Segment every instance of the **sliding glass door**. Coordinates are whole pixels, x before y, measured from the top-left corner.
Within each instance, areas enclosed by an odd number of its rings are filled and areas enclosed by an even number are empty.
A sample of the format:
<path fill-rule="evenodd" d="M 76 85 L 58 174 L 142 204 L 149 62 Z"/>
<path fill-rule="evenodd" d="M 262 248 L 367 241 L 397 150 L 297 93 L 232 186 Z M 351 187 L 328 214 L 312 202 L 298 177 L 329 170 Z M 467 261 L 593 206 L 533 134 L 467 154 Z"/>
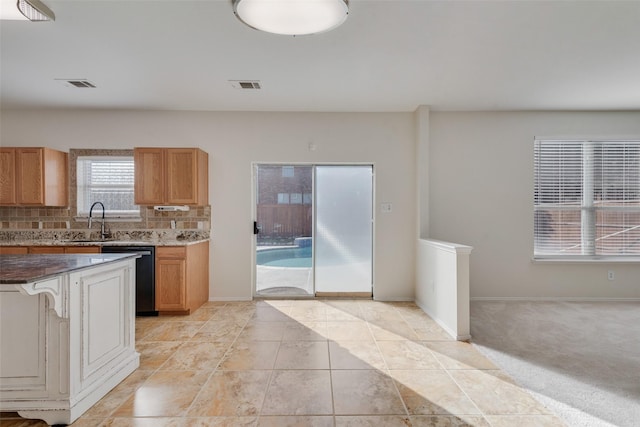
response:
<path fill-rule="evenodd" d="M 312 209 L 313 191 L 313 167 L 305 165 L 256 165 L 254 170 L 256 203 L 256 220 L 255 224 L 256 242 L 256 294 L 262 296 L 314 296 L 312 265 L 312 237 L 313 213 Z"/>
<path fill-rule="evenodd" d="M 369 165 L 335 165 L 256 165 L 254 169 L 256 208 L 254 231 L 256 238 L 255 290 L 257 296 L 371 295 L 372 290 L 373 198 L 373 167 Z"/>
<path fill-rule="evenodd" d="M 373 208 L 372 189 L 373 173 L 372 166 L 316 166 L 316 185 L 315 257 L 315 286 L 317 295 L 334 295 L 345 294 L 370 295 L 372 290 L 372 278 Z"/>

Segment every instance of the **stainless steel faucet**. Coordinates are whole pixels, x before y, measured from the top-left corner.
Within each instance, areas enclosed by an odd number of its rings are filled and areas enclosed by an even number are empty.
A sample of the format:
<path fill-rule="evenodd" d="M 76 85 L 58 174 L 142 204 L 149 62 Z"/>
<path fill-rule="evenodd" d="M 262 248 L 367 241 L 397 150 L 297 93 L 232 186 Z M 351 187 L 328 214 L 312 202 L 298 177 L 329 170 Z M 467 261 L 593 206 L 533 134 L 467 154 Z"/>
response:
<path fill-rule="evenodd" d="M 109 233 L 105 231 L 105 208 L 103 203 L 99 201 L 97 201 L 92 204 L 90 209 L 88 221 L 88 228 L 90 229 L 92 225 L 92 216 L 93 210 L 96 205 L 100 205 L 102 209 L 101 227 L 100 234 L 101 239 L 104 240 L 109 234 Z"/>

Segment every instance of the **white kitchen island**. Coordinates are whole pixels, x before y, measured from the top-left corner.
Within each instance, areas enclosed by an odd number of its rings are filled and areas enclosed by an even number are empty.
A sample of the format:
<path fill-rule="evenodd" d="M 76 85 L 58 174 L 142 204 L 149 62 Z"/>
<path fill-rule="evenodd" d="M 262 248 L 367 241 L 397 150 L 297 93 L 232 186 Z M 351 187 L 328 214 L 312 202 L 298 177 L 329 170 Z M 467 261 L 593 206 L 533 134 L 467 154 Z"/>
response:
<path fill-rule="evenodd" d="M 50 424 L 70 424 L 137 368 L 139 364 L 139 356 L 135 348 L 135 254 L 101 254 L 57 255 L 0 255 L 0 411 L 18 412 L 22 417 L 41 419 Z"/>

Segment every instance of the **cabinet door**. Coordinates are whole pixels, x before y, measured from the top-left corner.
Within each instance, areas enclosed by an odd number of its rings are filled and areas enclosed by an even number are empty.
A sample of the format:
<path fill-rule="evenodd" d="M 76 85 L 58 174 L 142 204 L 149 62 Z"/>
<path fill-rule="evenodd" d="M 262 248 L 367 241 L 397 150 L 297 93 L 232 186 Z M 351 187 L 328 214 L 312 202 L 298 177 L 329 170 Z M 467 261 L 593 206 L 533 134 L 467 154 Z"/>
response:
<path fill-rule="evenodd" d="M 3 289 L 0 293 L 0 309 L 2 313 L 3 320 L 0 326 L 0 348 L 2 348 L 2 368 L 0 372 L 0 381 L 3 391 L 3 402 L 9 402 L 13 399 L 28 398 L 42 398 L 47 396 L 47 371 L 46 367 L 47 345 L 52 345 L 47 342 L 48 317 L 42 314 L 47 312 L 46 296 L 42 294 L 33 296 L 24 295 L 16 290 Z M 0 424 L 5 425 L 3 420 Z"/>
<path fill-rule="evenodd" d="M 28 252 L 28 253 L 33 254 L 60 254 L 65 253 L 65 248 L 62 246 L 32 246 L 34 247 L 29 247 Z"/>
<path fill-rule="evenodd" d="M 170 259 L 156 258 L 156 299 L 155 308 L 159 311 L 181 311 L 186 310 L 186 259 Z"/>
<path fill-rule="evenodd" d="M 197 162 L 197 150 L 193 149 L 184 149 L 172 148 L 167 150 L 167 203 L 172 204 L 197 204 L 198 189 L 197 174 L 198 165 Z"/>
<path fill-rule="evenodd" d="M 64 253 L 71 254 L 94 254 L 101 253 L 101 248 L 98 246 L 67 246 L 69 247 L 64 247 Z"/>
<path fill-rule="evenodd" d="M 14 148 L 0 148 L 0 205 L 10 205 L 16 203 L 16 184 L 15 177 L 16 153 Z"/>
<path fill-rule="evenodd" d="M 44 170 L 43 149 L 39 148 L 16 148 L 16 167 L 17 203 L 20 205 L 44 205 Z"/>
<path fill-rule="evenodd" d="M 165 203 L 165 191 L 166 181 L 164 161 L 164 149 L 160 148 L 134 148 L 135 182 L 134 187 L 135 203 L 142 205 L 159 205 Z"/>
<path fill-rule="evenodd" d="M 60 151 L 44 148 L 43 151 L 43 166 L 44 198 L 43 202 L 45 206 L 68 206 L 69 202 L 68 191 L 69 186 L 68 171 L 68 154 Z"/>

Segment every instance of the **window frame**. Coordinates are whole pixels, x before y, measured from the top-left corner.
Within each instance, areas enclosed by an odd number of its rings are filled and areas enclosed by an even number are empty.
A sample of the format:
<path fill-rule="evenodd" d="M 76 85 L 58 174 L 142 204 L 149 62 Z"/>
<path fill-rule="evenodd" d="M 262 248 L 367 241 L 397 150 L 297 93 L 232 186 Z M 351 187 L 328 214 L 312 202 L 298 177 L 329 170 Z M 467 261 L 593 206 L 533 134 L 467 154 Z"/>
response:
<path fill-rule="evenodd" d="M 74 220 L 80 222 L 85 222 L 88 218 L 89 212 L 85 212 L 79 208 L 78 192 L 79 190 L 79 179 L 77 167 L 79 158 L 87 157 L 99 159 L 100 158 L 130 158 L 133 160 L 133 149 L 70 149 L 69 163 L 71 184 L 70 201 L 73 211 Z M 142 221 L 142 217 L 141 206 L 135 205 L 138 211 L 118 211 L 108 210 L 109 206 L 105 205 L 107 209 L 105 213 L 105 218 L 112 222 L 138 222 Z M 97 214 L 102 216 L 101 209 L 98 209 Z M 96 214 L 95 208 L 94 215 Z"/>
<path fill-rule="evenodd" d="M 277 193 L 277 204 L 280 205 L 290 205 L 290 194 L 288 193 L 279 193 L 281 192 Z"/>
<path fill-rule="evenodd" d="M 291 178 L 295 177 L 295 166 L 289 165 L 283 165 L 281 168 L 283 178 Z"/>
<path fill-rule="evenodd" d="M 533 164 L 533 261 L 560 261 L 589 262 L 596 261 L 619 262 L 640 262 L 640 252 L 615 254 L 607 253 L 607 247 L 598 248 L 598 241 L 623 233 L 637 229 L 640 225 L 640 221 L 632 218 L 630 222 L 622 221 L 608 224 L 609 227 L 631 226 L 625 230 L 598 237 L 598 227 L 602 230 L 606 226 L 597 222 L 608 212 L 616 212 L 622 215 L 629 213 L 640 216 L 640 138 L 635 137 L 615 138 L 562 138 L 536 137 L 534 141 Z M 544 252 L 544 245 L 538 243 L 544 238 L 544 234 L 539 234 L 541 221 L 537 212 L 579 212 L 578 230 L 580 242 L 576 247 L 583 247 L 580 254 L 570 254 L 550 251 Z M 572 144 L 580 146 L 579 156 L 557 157 L 560 166 L 555 174 L 559 176 L 557 181 L 547 181 L 549 176 L 543 175 L 549 171 L 547 164 L 540 165 L 540 146 L 546 143 L 570 146 Z M 570 202 L 563 202 L 565 191 L 565 176 L 561 176 L 564 171 L 569 175 L 576 170 L 571 170 L 571 161 L 579 163 L 580 183 L 578 191 L 572 194 L 572 188 L 568 190 Z M 612 175 L 632 178 L 630 182 L 623 181 L 624 186 L 613 188 L 626 196 L 620 198 L 610 198 L 606 193 L 605 184 L 612 184 L 607 179 Z M 557 203 L 545 203 L 544 199 L 548 196 L 539 188 L 546 182 L 551 187 L 556 187 Z M 633 167 L 630 172 L 626 170 L 621 173 L 604 161 L 614 162 L 615 160 L 632 163 Z M 596 147 L 601 163 L 587 160 L 596 151 L 585 151 L 585 147 Z M 613 160 L 611 153 L 618 154 L 615 149 L 616 144 L 623 147 L 624 155 Z M 585 197 L 584 188 L 590 189 L 591 197 Z M 606 151 L 607 144 L 611 144 L 614 150 Z M 627 148 L 624 144 L 629 144 L 630 155 L 626 153 Z M 632 198 L 629 204 L 626 197 L 630 193 Z M 577 195 L 581 198 L 579 202 L 574 201 Z M 556 242 L 562 243 L 562 234 Z M 628 250 L 628 245 L 621 248 Z M 547 168 L 540 173 L 541 168 Z"/>

